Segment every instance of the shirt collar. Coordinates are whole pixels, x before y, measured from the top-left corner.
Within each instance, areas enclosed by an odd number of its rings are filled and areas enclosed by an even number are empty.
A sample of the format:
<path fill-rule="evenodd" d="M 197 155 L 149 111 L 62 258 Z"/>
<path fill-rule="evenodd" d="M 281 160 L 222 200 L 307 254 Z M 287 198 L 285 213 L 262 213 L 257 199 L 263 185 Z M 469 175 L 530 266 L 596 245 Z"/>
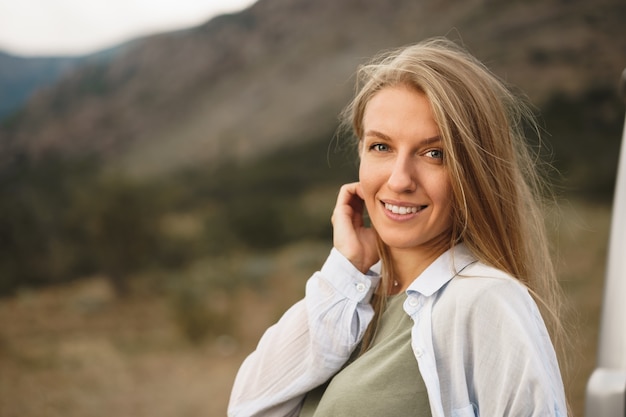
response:
<path fill-rule="evenodd" d="M 464 268 L 477 261 L 466 246 L 462 242 L 443 253 L 416 278 L 407 289 L 407 293 L 413 292 L 417 292 L 425 296 L 431 296 L 443 287 L 449 281 L 455 276 L 459 274 Z"/>

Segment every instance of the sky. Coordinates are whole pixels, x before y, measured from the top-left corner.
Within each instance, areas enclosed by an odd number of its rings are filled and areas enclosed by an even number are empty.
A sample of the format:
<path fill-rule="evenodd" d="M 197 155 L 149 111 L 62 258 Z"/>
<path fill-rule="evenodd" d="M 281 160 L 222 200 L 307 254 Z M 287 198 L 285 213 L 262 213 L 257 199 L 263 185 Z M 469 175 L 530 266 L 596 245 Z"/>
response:
<path fill-rule="evenodd" d="M 44 56 L 81 55 L 101 50 L 140 36 L 199 25 L 216 15 L 238 11 L 251 5 L 256 0 L 0 0 L 0 51 L 22 56 Z"/>

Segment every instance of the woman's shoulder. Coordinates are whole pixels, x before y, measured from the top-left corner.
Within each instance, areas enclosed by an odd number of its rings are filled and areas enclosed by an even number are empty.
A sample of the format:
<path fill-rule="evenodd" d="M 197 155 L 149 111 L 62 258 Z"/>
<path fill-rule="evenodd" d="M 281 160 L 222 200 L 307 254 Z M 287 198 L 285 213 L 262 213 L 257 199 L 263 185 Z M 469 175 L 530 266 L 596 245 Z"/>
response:
<path fill-rule="evenodd" d="M 496 288 L 509 287 L 516 290 L 522 291 L 526 291 L 526 286 L 517 279 L 506 272 L 497 268 L 485 264 L 479 261 L 476 261 L 466 267 L 453 278 L 448 286 L 460 290 L 480 293 L 485 290 Z M 477 291 L 471 291 L 474 287 Z"/>
<path fill-rule="evenodd" d="M 432 314 L 433 328 L 437 329 L 435 337 L 456 332 L 458 337 L 467 337 L 471 334 L 473 339 L 489 343 L 496 343 L 502 332 L 507 333 L 508 337 L 520 338 L 525 341 L 529 338 L 548 337 L 537 305 L 524 284 L 505 272 L 477 262 L 470 266 L 454 277 L 440 293 L 433 307 Z"/>
<path fill-rule="evenodd" d="M 442 307 L 449 306 L 456 308 L 470 308 L 474 310 L 479 309 L 489 311 L 489 309 L 498 309 L 503 307 L 512 308 L 517 307 L 527 309 L 534 304 L 526 286 L 520 281 L 504 271 L 477 261 L 470 265 L 454 277 L 441 292 L 437 303 Z"/>

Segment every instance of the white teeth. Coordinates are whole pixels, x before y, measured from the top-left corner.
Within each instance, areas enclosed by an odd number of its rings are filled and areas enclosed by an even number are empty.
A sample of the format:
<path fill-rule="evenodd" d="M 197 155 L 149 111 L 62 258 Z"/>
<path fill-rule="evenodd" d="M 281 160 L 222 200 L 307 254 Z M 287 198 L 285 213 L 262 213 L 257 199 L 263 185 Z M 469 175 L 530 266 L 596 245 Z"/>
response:
<path fill-rule="evenodd" d="M 402 215 L 416 213 L 422 208 L 414 207 L 412 207 L 398 206 L 387 203 L 385 203 L 385 208 L 395 214 L 400 214 Z"/>

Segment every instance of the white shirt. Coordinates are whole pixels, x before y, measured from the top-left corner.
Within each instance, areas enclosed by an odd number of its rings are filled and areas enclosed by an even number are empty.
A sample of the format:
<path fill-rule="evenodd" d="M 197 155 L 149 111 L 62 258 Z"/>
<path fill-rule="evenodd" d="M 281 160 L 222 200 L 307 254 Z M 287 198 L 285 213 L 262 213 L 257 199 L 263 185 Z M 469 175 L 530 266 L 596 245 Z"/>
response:
<path fill-rule="evenodd" d="M 465 246 L 461 244 L 446 252 L 428 267 L 408 288 L 404 310 L 413 320 L 412 349 L 427 388 L 432 417 L 499 416 L 566 416 L 565 395 L 556 356 L 543 321 L 535 303 L 521 283 L 503 272 L 476 261 Z M 273 416 L 297 416 L 306 393 L 329 379 L 339 371 L 361 339 L 373 316 L 373 311 L 369 301 L 380 280 L 377 266 L 366 274 L 361 273 L 334 248 L 321 270 L 307 281 L 305 298 L 290 308 L 279 321 L 265 332 L 256 349 L 242 364 L 232 390 L 228 411 L 229 417 Z"/>

